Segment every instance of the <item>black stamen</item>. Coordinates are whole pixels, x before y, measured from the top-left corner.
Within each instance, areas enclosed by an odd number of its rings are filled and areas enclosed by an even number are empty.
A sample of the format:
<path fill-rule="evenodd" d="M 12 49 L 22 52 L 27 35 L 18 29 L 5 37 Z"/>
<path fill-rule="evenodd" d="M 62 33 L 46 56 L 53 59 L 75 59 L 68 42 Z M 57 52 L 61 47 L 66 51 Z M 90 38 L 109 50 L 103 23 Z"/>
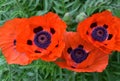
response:
<path fill-rule="evenodd" d="M 27 40 L 27 44 L 30 45 L 32 45 L 32 41 L 31 40 Z"/>
<path fill-rule="evenodd" d="M 38 53 L 42 53 L 40 51 L 36 50 L 33 52 Z"/>
<path fill-rule="evenodd" d="M 54 28 L 50 28 L 50 31 L 53 35 L 55 32 Z"/>
<path fill-rule="evenodd" d="M 41 40 L 44 40 L 46 38 L 42 37 L 41 36 Z"/>
<path fill-rule="evenodd" d="M 16 40 L 13 41 L 14 45 L 16 45 Z"/>
<path fill-rule="evenodd" d="M 103 27 L 107 29 L 108 27 L 108 25 L 104 24 Z"/>
<path fill-rule="evenodd" d="M 82 48 L 83 48 L 83 45 L 80 45 L 77 47 Z"/>
<path fill-rule="evenodd" d="M 44 29 L 40 26 L 36 28 L 34 28 L 33 32 L 36 33 L 43 30 Z"/>
<path fill-rule="evenodd" d="M 91 24 L 90 27 L 91 28 L 98 26 L 97 25 L 97 23 L 95 22 Z"/>
<path fill-rule="evenodd" d="M 73 50 L 72 49 L 70 46 L 67 50 L 68 54 L 69 53 Z"/>
<path fill-rule="evenodd" d="M 108 40 L 112 40 L 111 39 L 113 36 L 114 35 L 110 34 L 109 33 Z"/>

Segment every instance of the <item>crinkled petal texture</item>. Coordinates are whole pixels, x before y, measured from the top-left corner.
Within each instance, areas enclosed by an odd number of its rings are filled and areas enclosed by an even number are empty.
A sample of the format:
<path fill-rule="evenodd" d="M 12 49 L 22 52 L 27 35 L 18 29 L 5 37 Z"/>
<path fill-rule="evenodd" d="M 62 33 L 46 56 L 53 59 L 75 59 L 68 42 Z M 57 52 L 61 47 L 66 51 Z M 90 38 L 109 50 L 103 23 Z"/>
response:
<path fill-rule="evenodd" d="M 34 16 L 30 18 L 29 17 L 29 21 L 28 24 L 22 24 L 23 27 L 24 25 L 24 29 L 21 29 L 27 31 L 25 32 L 21 32 L 17 38 L 18 43 L 17 48 L 20 52 L 25 51 L 28 55 L 28 56 L 34 60 L 41 59 L 45 61 L 53 61 L 57 59 L 59 57 L 60 57 L 63 50 L 65 46 L 64 40 L 63 39 L 64 33 L 66 30 L 66 24 L 61 20 L 59 16 L 54 13 L 50 12 L 42 16 Z"/>
<path fill-rule="evenodd" d="M 59 59 L 55 61 L 56 64 L 62 68 L 67 68 L 65 69 L 71 70 L 77 72 L 102 72 L 106 67 L 108 63 L 108 54 L 104 54 L 104 52 L 100 51 L 101 50 L 95 48 L 92 44 L 89 43 L 84 40 L 81 39 L 76 32 L 67 32 L 65 36 L 65 41 L 66 45 L 62 55 L 60 59 L 59 57 Z M 75 50 L 76 48 L 80 50 L 77 50 L 79 52 L 74 53 L 76 52 L 73 53 L 73 51 L 77 51 Z M 83 52 L 84 49 L 85 52 Z M 87 56 L 85 55 L 88 54 Z M 82 49 L 82 52 L 81 50 Z M 77 57 L 74 57 L 75 56 Z M 85 57 L 87 58 L 84 58 Z"/>
<path fill-rule="evenodd" d="M 120 19 L 116 18 L 118 17 L 113 16 L 111 12 L 107 11 L 103 11 L 103 12 L 95 14 L 88 18 L 78 24 L 77 32 L 78 32 L 80 37 L 89 42 L 93 43 L 93 45 L 99 48 L 107 54 L 111 51 L 115 50 L 120 51 L 120 26 L 119 28 L 120 24 Z"/>
<path fill-rule="evenodd" d="M 17 30 L 17 28 L 21 27 L 19 25 L 23 23 L 25 23 L 23 22 L 27 20 L 23 18 L 23 19 L 16 18 L 11 20 L 6 21 L 4 25 L 1 27 L 0 28 L 0 47 L 2 51 L 2 52 L 6 59 L 8 64 L 13 64 L 26 65 L 30 63 L 31 62 L 27 55 L 23 52 L 20 52 L 16 50 L 16 45 L 17 43 L 16 38 L 19 33 Z"/>

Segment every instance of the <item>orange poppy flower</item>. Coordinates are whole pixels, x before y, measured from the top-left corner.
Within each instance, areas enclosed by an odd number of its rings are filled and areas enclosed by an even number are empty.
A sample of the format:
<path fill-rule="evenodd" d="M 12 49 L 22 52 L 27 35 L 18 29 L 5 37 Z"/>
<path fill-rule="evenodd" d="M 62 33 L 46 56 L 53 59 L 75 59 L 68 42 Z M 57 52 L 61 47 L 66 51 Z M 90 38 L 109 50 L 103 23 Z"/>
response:
<path fill-rule="evenodd" d="M 23 18 L 24 19 L 14 18 L 16 19 L 9 20 L 1 27 L 0 28 L 0 47 L 3 53 L 3 54 L 5 57 L 9 65 L 10 64 L 15 64 L 26 65 L 30 63 L 31 61 L 30 60 L 24 52 L 20 52 L 16 50 L 16 45 L 17 43 L 16 38 L 19 33 L 17 30 L 17 28 L 21 27 L 18 25 L 23 23 L 25 23 L 23 22 L 27 20 Z"/>
<path fill-rule="evenodd" d="M 40 58 L 41 59 L 47 61 L 53 61 L 57 59 L 57 58 L 61 56 L 62 51 L 65 45 L 64 40 L 63 42 L 63 37 L 64 33 L 66 30 L 66 25 L 59 17 L 59 16 L 54 13 L 50 12 L 42 16 L 34 16 L 30 18 L 29 19 L 29 24 L 22 24 L 23 28 L 22 30 L 26 30 L 22 32 L 18 35 L 17 39 L 18 45 L 17 44 L 17 49 L 22 52 L 25 51 L 28 55 L 29 57 L 34 59 L 35 60 Z"/>
<path fill-rule="evenodd" d="M 58 61 L 57 59 L 55 63 L 62 68 L 64 68 L 77 72 L 102 72 L 104 70 L 108 63 L 108 54 L 104 54 L 103 52 L 96 48 L 91 44 L 87 42 L 86 41 L 81 39 L 76 32 L 67 32 L 65 36 L 65 41 L 66 45 L 62 55 L 60 59 L 59 57 Z"/>
<path fill-rule="evenodd" d="M 116 18 L 118 17 L 113 16 L 111 12 L 107 11 L 103 11 L 103 12 L 95 14 L 88 18 L 78 24 L 77 32 L 79 33 L 79 36 L 87 41 L 91 42 L 92 44 L 93 42 L 93 45 L 99 48 L 103 51 L 107 53 L 109 53 L 111 51 L 115 50 L 120 51 L 120 26 L 119 28 L 120 24 L 120 19 Z"/>

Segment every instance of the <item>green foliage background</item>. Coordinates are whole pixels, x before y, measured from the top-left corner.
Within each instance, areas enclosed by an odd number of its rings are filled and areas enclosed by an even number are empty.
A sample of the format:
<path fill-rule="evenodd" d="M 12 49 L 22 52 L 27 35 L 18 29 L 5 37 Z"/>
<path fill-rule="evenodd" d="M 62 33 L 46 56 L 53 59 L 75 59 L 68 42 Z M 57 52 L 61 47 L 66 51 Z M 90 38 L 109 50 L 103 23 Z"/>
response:
<path fill-rule="evenodd" d="M 120 17 L 120 0 L 0 0 L 0 23 L 1 25 L 7 20 L 17 17 L 30 17 L 36 15 L 42 15 L 50 11 L 57 13 L 67 24 L 68 26 L 67 30 L 70 31 L 75 31 L 76 27 L 78 22 L 91 15 L 95 13 L 100 12 L 107 9 L 113 12 L 113 15 Z M 41 61 L 42 60 L 35 61 L 31 64 L 26 66 L 12 65 L 8 65 L 5 60 L 4 56 L 0 53 L 0 81 L 120 81 L 120 53 L 114 51 L 112 55 L 110 55 L 109 64 L 104 72 L 100 73 L 78 73 L 66 70 L 67 69 L 61 69 L 53 63 L 49 63 Z"/>

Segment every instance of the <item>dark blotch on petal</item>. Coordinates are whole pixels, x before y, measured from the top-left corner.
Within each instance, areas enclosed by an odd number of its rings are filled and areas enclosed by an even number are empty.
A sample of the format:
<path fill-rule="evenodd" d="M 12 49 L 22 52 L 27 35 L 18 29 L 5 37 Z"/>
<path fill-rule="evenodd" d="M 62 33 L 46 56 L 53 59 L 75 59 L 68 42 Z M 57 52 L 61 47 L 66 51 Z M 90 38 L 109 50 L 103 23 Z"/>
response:
<path fill-rule="evenodd" d="M 103 44 L 106 45 L 108 44 Z"/>
<path fill-rule="evenodd" d="M 83 45 L 80 45 L 77 47 L 82 48 L 83 48 Z"/>
<path fill-rule="evenodd" d="M 77 67 L 71 66 L 71 68 L 75 68 Z"/>
<path fill-rule="evenodd" d="M 91 28 L 96 27 L 97 26 L 97 22 L 95 22 L 91 24 L 90 27 Z"/>
<path fill-rule="evenodd" d="M 69 52 L 69 55 L 72 50 L 72 48 L 70 46 L 67 50 L 68 54 Z"/>
<path fill-rule="evenodd" d="M 88 56 L 90 54 L 90 50 L 87 54 Z"/>
<path fill-rule="evenodd" d="M 54 28 L 50 28 L 50 31 L 53 35 L 55 32 Z"/>
<path fill-rule="evenodd" d="M 108 40 L 112 40 L 111 39 L 113 36 L 114 35 L 110 34 L 109 33 Z"/>
<path fill-rule="evenodd" d="M 88 35 L 89 34 L 87 30 L 86 34 Z"/>
<path fill-rule="evenodd" d="M 27 40 L 27 44 L 30 45 L 32 45 L 32 41 L 31 40 Z"/>
<path fill-rule="evenodd" d="M 54 47 L 58 47 L 59 45 L 58 44 Z"/>
<path fill-rule="evenodd" d="M 108 27 L 108 25 L 104 24 L 103 27 L 107 29 Z"/>
<path fill-rule="evenodd" d="M 13 44 L 16 45 L 16 40 L 15 41 L 14 39 Z"/>
<path fill-rule="evenodd" d="M 33 52 L 38 53 L 42 53 L 40 51 L 36 50 Z"/>
<path fill-rule="evenodd" d="M 34 28 L 33 32 L 36 33 L 43 30 L 44 29 L 40 26 L 36 28 Z"/>

